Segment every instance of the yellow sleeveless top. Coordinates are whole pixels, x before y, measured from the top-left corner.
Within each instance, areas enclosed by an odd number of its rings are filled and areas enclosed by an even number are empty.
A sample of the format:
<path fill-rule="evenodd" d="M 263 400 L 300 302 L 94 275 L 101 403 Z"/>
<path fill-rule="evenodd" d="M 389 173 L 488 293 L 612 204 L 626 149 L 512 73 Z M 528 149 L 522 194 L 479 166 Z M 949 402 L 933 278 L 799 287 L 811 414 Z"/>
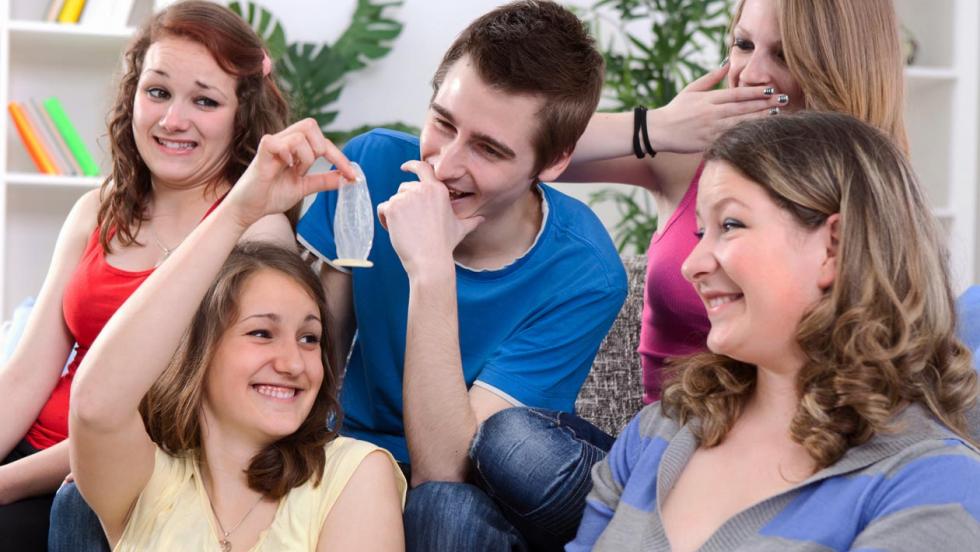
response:
<path fill-rule="evenodd" d="M 188 458 L 174 458 L 157 447 L 153 474 L 139 497 L 121 538 L 114 550 L 118 552 L 138 551 L 142 552 L 188 550 L 207 552 L 220 552 L 216 530 L 213 525 L 208 498 L 202 485 L 197 462 Z M 380 450 L 390 458 L 404 506 L 407 485 L 400 469 L 387 451 L 367 442 L 338 436 L 325 446 L 326 458 L 323 478 L 316 488 L 311 481 L 293 489 L 281 499 L 274 519 L 252 548 L 251 552 L 314 551 L 324 522 L 333 505 L 360 463 L 369 453 Z"/>

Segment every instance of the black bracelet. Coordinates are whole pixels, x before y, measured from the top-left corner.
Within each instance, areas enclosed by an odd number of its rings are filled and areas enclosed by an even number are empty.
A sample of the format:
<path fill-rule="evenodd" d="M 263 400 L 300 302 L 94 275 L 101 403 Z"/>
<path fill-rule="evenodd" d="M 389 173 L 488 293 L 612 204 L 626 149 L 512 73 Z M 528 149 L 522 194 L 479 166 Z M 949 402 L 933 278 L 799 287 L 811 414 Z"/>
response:
<path fill-rule="evenodd" d="M 645 128 L 646 108 L 642 106 L 638 106 L 634 108 L 634 119 L 633 138 L 632 143 L 634 155 L 639 159 L 641 159 L 645 156 L 644 152 L 641 148 L 640 137 L 641 128 Z"/>
<path fill-rule="evenodd" d="M 639 106 L 634 109 L 633 149 L 634 154 L 638 159 L 642 159 L 645 155 L 649 155 L 652 159 L 657 153 L 653 148 L 648 135 L 647 122 L 647 107 Z M 642 149 L 641 148 L 641 135 L 642 137 Z"/>

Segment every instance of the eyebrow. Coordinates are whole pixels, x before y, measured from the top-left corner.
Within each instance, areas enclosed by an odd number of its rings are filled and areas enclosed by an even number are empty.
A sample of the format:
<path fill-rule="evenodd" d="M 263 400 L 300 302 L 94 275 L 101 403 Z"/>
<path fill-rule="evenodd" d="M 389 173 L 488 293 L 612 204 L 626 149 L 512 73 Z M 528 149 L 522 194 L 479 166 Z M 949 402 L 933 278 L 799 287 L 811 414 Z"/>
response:
<path fill-rule="evenodd" d="M 194 82 L 196 86 L 200 88 L 208 91 L 212 91 L 222 96 L 226 101 L 228 96 L 215 86 L 209 85 L 201 81 L 195 80 Z M 150 68 L 144 72 L 152 72 L 164 77 L 169 78 L 170 76 L 168 73 L 162 70 Z"/>
<path fill-rule="evenodd" d="M 281 322 L 282 317 L 277 314 L 273 313 L 259 313 L 247 316 L 242 319 L 242 322 L 254 318 L 262 318 L 267 319 L 277 324 Z M 309 314 L 304 318 L 303 322 L 312 321 L 321 322 L 320 318 L 313 314 Z"/>
<path fill-rule="evenodd" d="M 486 134 L 478 132 L 472 132 L 473 137 L 480 141 L 484 142 L 499 150 L 502 156 L 508 159 L 512 159 L 516 157 L 515 151 L 501 142 Z M 434 111 L 454 125 L 456 124 L 455 120 L 452 115 L 448 110 L 433 101 L 430 106 Z"/>
<path fill-rule="evenodd" d="M 732 196 L 727 196 L 712 205 L 714 211 L 720 210 L 727 205 L 732 203 L 737 204 L 747 209 L 750 207 L 747 204 Z M 696 207 L 695 210 L 695 215 L 700 218 L 703 214 L 700 209 Z"/>

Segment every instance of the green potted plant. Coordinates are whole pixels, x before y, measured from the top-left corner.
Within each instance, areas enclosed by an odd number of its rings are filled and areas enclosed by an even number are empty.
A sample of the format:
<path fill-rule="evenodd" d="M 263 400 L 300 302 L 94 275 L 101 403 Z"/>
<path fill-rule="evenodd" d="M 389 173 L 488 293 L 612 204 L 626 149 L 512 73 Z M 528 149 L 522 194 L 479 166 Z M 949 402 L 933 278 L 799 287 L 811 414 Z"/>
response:
<path fill-rule="evenodd" d="M 640 105 L 653 109 L 667 104 L 685 86 L 717 65 L 727 52 L 727 24 L 734 0 L 597 0 L 588 8 L 579 12 L 591 29 L 599 44 L 606 62 L 606 73 L 602 107 L 603 111 L 626 111 Z M 590 194 L 589 204 L 593 206 L 605 202 L 613 202 L 621 217 L 611 230 L 619 251 L 645 251 L 657 226 L 656 214 L 652 207 L 649 194 L 636 188 L 626 191 L 609 188 Z M 648 29 L 649 38 L 641 37 L 640 28 Z"/>

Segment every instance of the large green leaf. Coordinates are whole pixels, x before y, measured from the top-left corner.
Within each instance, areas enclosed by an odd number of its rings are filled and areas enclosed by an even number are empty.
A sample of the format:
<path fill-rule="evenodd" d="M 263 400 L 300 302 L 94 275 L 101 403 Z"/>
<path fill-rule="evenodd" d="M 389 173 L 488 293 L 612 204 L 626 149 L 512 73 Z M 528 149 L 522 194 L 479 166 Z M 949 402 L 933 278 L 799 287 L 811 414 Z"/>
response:
<path fill-rule="evenodd" d="M 286 50 L 286 38 L 284 30 L 278 19 L 268 10 L 252 2 L 245 0 L 244 2 L 234 1 L 229 4 L 229 9 L 243 18 L 264 41 L 270 57 L 274 61 L 278 61 Z"/>

